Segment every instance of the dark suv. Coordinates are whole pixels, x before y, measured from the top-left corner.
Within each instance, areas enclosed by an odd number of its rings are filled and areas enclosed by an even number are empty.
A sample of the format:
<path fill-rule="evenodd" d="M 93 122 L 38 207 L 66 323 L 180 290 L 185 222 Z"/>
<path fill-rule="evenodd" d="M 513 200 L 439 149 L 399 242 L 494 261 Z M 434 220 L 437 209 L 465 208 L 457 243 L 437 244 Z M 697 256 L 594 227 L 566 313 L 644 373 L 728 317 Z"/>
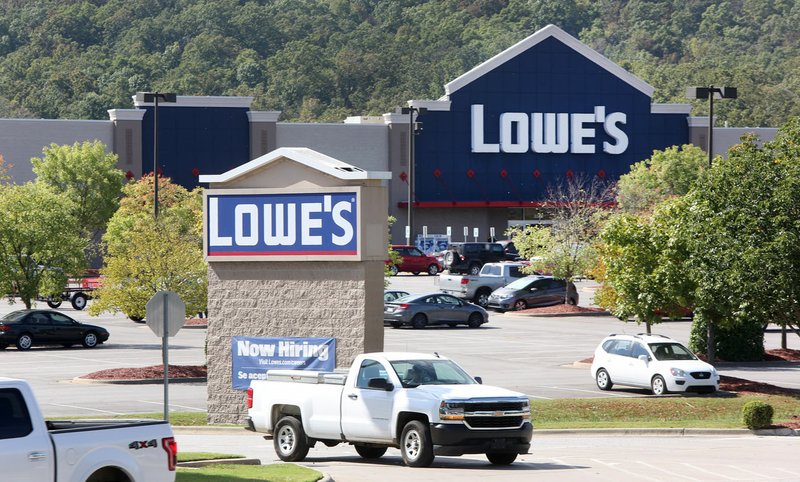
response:
<path fill-rule="evenodd" d="M 472 275 L 478 275 L 482 267 L 485 263 L 502 261 L 506 259 L 506 255 L 503 245 L 498 243 L 478 242 L 468 242 L 464 243 L 451 243 L 448 247 L 444 255 L 444 268 L 449 270 L 452 273 L 468 273 Z"/>

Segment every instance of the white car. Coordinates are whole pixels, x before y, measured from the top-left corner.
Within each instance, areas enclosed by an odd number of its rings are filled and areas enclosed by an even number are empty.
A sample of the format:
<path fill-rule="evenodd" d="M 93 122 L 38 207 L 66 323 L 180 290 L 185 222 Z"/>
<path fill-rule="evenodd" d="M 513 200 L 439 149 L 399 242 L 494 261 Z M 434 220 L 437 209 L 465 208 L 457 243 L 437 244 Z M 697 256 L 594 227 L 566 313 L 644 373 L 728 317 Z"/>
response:
<path fill-rule="evenodd" d="M 622 335 L 612 334 L 605 338 L 596 349 L 591 369 L 592 376 L 601 390 L 610 390 L 614 384 L 635 387 L 649 388 L 657 396 L 672 392 L 687 392 L 712 393 L 719 389 L 719 375 L 713 366 L 700 360 L 687 348 L 678 342 L 662 335 Z"/>

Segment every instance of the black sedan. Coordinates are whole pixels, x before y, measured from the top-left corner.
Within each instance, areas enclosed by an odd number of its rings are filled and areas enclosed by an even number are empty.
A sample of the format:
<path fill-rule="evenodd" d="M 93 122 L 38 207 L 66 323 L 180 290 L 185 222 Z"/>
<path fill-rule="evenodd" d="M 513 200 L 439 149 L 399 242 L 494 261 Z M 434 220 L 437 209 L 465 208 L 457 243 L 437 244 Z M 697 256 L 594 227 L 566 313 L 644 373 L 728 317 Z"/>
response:
<path fill-rule="evenodd" d="M 47 310 L 20 310 L 9 313 L 0 319 L 0 349 L 4 349 L 13 344 L 20 350 L 28 350 L 34 345 L 60 345 L 67 347 L 77 344 L 81 344 L 87 348 L 92 348 L 106 341 L 109 337 L 109 332 L 104 328 L 98 326 L 81 323 L 59 312 Z"/>
<path fill-rule="evenodd" d="M 391 302 L 384 303 L 384 324 L 388 324 L 395 328 L 408 324 L 417 329 L 430 325 L 443 324 L 453 327 L 462 323 L 472 328 L 477 328 L 488 321 L 488 313 L 481 307 L 461 300 L 453 296 L 442 293 L 432 293 L 420 295 L 410 295 Z"/>

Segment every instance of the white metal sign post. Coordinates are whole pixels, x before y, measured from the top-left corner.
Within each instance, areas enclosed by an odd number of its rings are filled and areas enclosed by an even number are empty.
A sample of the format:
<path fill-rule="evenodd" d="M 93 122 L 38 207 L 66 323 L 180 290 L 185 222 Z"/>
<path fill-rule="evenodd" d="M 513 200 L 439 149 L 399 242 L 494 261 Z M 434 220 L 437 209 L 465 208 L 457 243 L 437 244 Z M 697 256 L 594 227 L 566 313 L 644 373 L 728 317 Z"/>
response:
<path fill-rule="evenodd" d="M 156 335 L 162 338 L 162 357 L 164 369 L 164 420 L 169 422 L 168 383 L 168 337 L 175 336 L 185 322 L 185 305 L 177 293 L 166 291 L 160 291 L 151 298 L 146 305 L 146 316 L 147 324 Z"/>

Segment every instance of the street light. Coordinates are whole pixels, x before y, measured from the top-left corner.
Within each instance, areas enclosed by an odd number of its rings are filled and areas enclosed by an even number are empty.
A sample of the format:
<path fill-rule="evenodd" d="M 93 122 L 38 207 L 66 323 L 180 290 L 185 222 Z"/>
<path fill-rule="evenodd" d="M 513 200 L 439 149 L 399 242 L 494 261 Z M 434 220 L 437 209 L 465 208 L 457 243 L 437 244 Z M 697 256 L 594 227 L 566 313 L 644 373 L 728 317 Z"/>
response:
<path fill-rule="evenodd" d="M 426 113 L 428 108 L 410 106 L 401 108 L 401 114 L 409 114 L 409 167 L 407 193 L 408 204 L 407 205 L 407 219 L 406 244 L 410 246 L 413 233 L 413 211 L 415 158 L 414 147 L 414 136 L 422 131 L 422 123 L 414 123 L 414 113 L 418 116 Z"/>
<path fill-rule="evenodd" d="M 154 188 L 154 219 L 158 218 L 159 211 L 158 192 L 158 166 L 157 162 L 158 158 L 158 112 L 159 100 L 169 103 L 176 103 L 176 93 L 161 93 L 157 91 L 155 92 L 143 92 L 143 100 L 145 103 L 154 102 L 154 136 L 153 141 L 154 145 L 153 164 Z"/>
<path fill-rule="evenodd" d="M 709 99 L 709 113 L 708 136 L 708 149 L 707 147 L 709 169 L 711 168 L 713 156 L 712 152 L 713 142 L 713 102 L 716 95 L 721 99 L 737 99 L 737 88 L 733 87 L 715 87 L 711 85 L 707 87 L 688 87 L 686 93 L 686 97 L 690 99 Z"/>

